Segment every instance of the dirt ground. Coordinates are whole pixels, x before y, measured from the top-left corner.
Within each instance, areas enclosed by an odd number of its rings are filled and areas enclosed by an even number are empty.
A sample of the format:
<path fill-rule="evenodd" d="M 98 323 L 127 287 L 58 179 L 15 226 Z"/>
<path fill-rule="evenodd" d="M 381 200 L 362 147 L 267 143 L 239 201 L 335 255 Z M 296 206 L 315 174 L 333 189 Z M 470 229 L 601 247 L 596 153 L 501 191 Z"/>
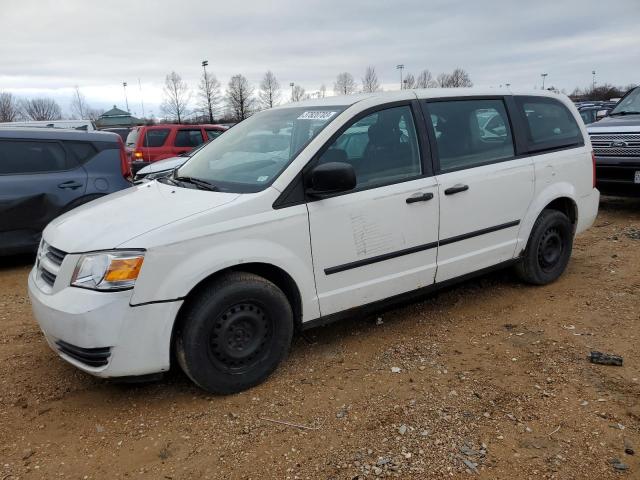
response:
<path fill-rule="evenodd" d="M 31 259 L 3 259 L 0 269 L 0 480 L 69 478 L 80 479 L 146 478 L 150 479 L 229 478 L 344 479 L 390 477 L 405 478 L 578 479 L 640 478 L 640 200 L 605 199 L 594 227 L 577 238 L 568 272 L 555 284 L 539 288 L 522 285 L 508 271 L 473 280 L 415 303 L 368 318 L 359 318 L 312 331 L 295 341 L 290 357 L 266 383 L 240 395 L 214 397 L 197 389 L 178 370 L 159 382 L 142 385 L 115 384 L 90 377 L 65 363 L 49 349 L 31 314 L 25 286 Z M 593 365 L 586 359 L 591 349 L 623 355 L 623 367 Z"/>

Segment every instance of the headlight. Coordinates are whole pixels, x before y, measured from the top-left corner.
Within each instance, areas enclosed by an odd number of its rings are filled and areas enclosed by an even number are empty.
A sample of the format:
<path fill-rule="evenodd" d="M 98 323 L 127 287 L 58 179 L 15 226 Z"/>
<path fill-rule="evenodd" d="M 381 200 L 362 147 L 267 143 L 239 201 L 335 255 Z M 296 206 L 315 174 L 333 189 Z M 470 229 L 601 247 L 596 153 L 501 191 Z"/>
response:
<path fill-rule="evenodd" d="M 112 251 L 86 254 L 80 257 L 74 271 L 71 281 L 72 286 L 98 290 L 119 290 L 133 287 L 138 276 L 144 260 L 144 253 L 139 251 Z"/>

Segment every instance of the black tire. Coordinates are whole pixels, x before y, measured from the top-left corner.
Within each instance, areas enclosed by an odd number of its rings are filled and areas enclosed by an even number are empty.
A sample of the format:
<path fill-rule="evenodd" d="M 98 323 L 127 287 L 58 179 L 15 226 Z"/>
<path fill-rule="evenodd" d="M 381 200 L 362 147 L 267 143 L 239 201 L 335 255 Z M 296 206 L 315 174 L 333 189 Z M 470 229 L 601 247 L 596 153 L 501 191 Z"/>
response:
<path fill-rule="evenodd" d="M 257 275 L 241 272 L 230 272 L 215 280 L 201 290 L 186 308 L 181 326 L 176 336 L 176 356 L 183 371 L 193 382 L 206 391 L 219 394 L 231 394 L 250 388 L 264 381 L 287 355 L 290 348 L 294 329 L 292 309 L 284 293 L 273 283 Z"/>
<path fill-rule="evenodd" d="M 552 282 L 559 278 L 565 270 L 571 256 L 573 241 L 573 226 L 567 216 L 559 211 L 546 209 L 541 212 L 534 225 L 521 261 L 516 266 L 516 271 L 519 277 L 525 282 L 537 285 L 544 285 Z"/>

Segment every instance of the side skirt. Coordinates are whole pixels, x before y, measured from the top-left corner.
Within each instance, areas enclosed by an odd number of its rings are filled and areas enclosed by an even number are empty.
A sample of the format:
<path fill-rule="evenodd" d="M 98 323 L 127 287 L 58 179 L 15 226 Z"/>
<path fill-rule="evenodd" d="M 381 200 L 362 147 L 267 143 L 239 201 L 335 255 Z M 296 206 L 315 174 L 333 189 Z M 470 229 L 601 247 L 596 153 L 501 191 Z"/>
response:
<path fill-rule="evenodd" d="M 476 277 L 484 275 L 491 272 L 504 269 L 519 262 L 521 258 L 516 258 L 455 278 L 451 279 L 397 295 L 381 300 L 335 313 L 302 323 L 299 329 L 303 331 L 330 324 L 350 317 L 366 315 L 392 307 L 411 302 L 440 290 Z"/>

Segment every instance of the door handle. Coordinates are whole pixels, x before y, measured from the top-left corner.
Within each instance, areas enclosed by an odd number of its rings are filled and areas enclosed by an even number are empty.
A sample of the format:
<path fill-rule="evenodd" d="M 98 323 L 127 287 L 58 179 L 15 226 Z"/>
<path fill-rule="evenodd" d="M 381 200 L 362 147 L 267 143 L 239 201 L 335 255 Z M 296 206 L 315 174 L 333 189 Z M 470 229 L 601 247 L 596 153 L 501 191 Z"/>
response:
<path fill-rule="evenodd" d="M 75 181 L 68 181 L 62 183 L 58 185 L 58 188 L 65 189 L 72 189 L 74 190 L 83 186 L 84 185 Z"/>
<path fill-rule="evenodd" d="M 469 190 L 469 185 L 458 184 L 446 189 L 444 193 L 446 194 L 444 195 L 451 195 L 465 191 Z"/>
<path fill-rule="evenodd" d="M 434 197 L 433 193 L 427 192 L 429 193 L 417 194 L 419 195 L 412 196 L 406 199 L 406 203 L 409 204 L 413 203 L 426 201 L 430 200 Z"/>

